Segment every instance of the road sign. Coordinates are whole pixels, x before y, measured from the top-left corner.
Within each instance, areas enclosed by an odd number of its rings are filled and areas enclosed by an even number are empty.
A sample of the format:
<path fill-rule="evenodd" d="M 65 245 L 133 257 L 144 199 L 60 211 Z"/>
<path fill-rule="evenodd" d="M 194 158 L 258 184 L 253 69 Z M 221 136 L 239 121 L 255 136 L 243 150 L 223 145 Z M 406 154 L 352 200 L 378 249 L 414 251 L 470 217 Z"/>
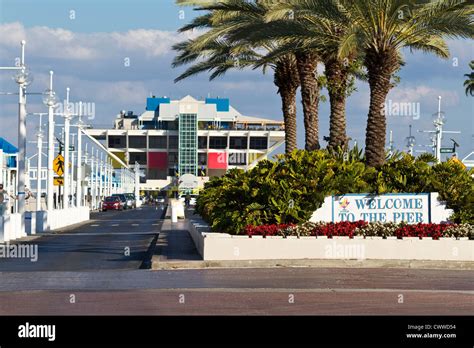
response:
<path fill-rule="evenodd" d="M 69 147 L 69 151 L 75 151 L 75 147 L 72 145 L 70 146 Z"/>
<path fill-rule="evenodd" d="M 54 158 L 53 164 L 53 168 L 55 172 L 58 176 L 62 177 L 64 173 L 64 157 L 60 154 L 59 153 L 55 159 Z"/>
<path fill-rule="evenodd" d="M 440 148 L 440 153 L 453 153 L 455 152 L 453 148 Z"/>
<path fill-rule="evenodd" d="M 55 177 L 54 180 L 54 186 L 64 186 L 64 178 L 62 177 Z"/>

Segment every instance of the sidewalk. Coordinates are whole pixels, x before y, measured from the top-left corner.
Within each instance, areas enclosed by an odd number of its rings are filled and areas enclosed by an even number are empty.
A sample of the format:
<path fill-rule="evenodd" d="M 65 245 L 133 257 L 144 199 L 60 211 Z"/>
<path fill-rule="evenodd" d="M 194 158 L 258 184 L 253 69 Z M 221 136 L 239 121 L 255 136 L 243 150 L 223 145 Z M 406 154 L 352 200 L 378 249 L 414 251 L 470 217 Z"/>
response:
<path fill-rule="evenodd" d="M 202 260 L 202 259 L 195 247 L 194 243 L 189 234 L 187 227 L 187 220 L 180 220 L 176 223 L 172 223 L 170 219 L 165 219 L 162 226 L 156 245 L 155 251 L 153 257 L 153 263 L 165 264 L 171 261 L 183 261 L 185 262 Z"/>

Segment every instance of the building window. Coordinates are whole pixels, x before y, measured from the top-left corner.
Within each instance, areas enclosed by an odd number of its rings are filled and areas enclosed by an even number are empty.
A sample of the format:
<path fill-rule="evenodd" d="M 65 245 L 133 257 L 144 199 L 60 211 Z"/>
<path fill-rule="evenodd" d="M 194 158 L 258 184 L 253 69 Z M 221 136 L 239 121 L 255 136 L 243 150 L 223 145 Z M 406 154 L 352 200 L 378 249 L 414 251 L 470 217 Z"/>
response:
<path fill-rule="evenodd" d="M 137 162 L 141 165 L 146 165 L 147 163 L 147 154 L 144 152 L 130 152 L 129 154 L 130 158 L 129 162 L 131 165 L 136 163 Z"/>
<path fill-rule="evenodd" d="M 227 147 L 227 137 L 210 137 L 209 140 L 209 148 L 212 149 L 226 149 Z"/>
<path fill-rule="evenodd" d="M 166 169 L 148 169 L 148 172 L 147 179 L 152 180 L 166 180 L 167 178 L 168 173 Z"/>
<path fill-rule="evenodd" d="M 149 148 L 158 149 L 166 149 L 167 147 L 167 140 L 166 136 L 149 136 Z"/>
<path fill-rule="evenodd" d="M 199 136 L 198 139 L 198 148 L 201 149 L 207 149 L 207 137 L 205 136 Z"/>
<path fill-rule="evenodd" d="M 129 136 L 129 148 L 134 148 L 145 149 L 147 146 L 146 136 Z"/>
<path fill-rule="evenodd" d="M 261 150 L 266 150 L 268 147 L 268 141 L 267 137 L 251 137 L 250 140 L 250 149 Z"/>
<path fill-rule="evenodd" d="M 230 137 L 230 149 L 247 149 L 247 137 Z"/>
<path fill-rule="evenodd" d="M 169 148 L 172 149 L 178 149 L 179 140 L 178 142 L 178 136 L 169 136 Z"/>
<path fill-rule="evenodd" d="M 207 153 L 198 153 L 198 165 L 200 169 L 201 167 L 202 166 L 206 166 L 207 164 Z"/>
<path fill-rule="evenodd" d="M 124 136 L 109 136 L 108 139 L 108 147 L 111 148 L 125 148 L 127 147 L 126 142 L 126 137 Z"/>

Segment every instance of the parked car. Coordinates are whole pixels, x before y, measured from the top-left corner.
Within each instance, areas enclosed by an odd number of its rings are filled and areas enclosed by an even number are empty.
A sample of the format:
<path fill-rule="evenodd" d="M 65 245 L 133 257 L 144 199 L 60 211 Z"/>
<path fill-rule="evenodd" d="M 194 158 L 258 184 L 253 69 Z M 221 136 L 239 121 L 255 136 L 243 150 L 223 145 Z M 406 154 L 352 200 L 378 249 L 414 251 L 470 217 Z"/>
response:
<path fill-rule="evenodd" d="M 124 204 L 119 197 L 115 196 L 109 196 L 104 199 L 102 206 L 102 211 L 113 210 L 123 210 L 124 208 Z"/>
<path fill-rule="evenodd" d="M 123 207 L 123 209 L 128 209 L 129 207 L 127 203 L 127 198 L 125 194 L 113 194 L 112 197 L 118 197 L 122 203 Z"/>

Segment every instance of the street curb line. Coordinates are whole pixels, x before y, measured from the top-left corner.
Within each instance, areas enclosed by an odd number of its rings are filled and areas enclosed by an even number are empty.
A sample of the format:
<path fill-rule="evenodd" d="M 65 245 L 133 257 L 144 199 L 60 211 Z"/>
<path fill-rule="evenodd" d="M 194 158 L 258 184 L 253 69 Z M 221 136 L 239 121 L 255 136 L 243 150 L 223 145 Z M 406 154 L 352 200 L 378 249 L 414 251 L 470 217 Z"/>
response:
<path fill-rule="evenodd" d="M 165 261 L 161 260 L 155 255 L 152 260 L 151 270 L 195 269 L 241 268 L 288 268 L 295 267 L 318 268 L 397 268 L 420 269 L 440 269 L 463 270 L 474 270 L 474 262 L 466 261 L 441 261 L 419 260 L 347 260 L 307 259 L 271 260 L 232 260 L 228 261 L 224 260 L 220 261 Z"/>

